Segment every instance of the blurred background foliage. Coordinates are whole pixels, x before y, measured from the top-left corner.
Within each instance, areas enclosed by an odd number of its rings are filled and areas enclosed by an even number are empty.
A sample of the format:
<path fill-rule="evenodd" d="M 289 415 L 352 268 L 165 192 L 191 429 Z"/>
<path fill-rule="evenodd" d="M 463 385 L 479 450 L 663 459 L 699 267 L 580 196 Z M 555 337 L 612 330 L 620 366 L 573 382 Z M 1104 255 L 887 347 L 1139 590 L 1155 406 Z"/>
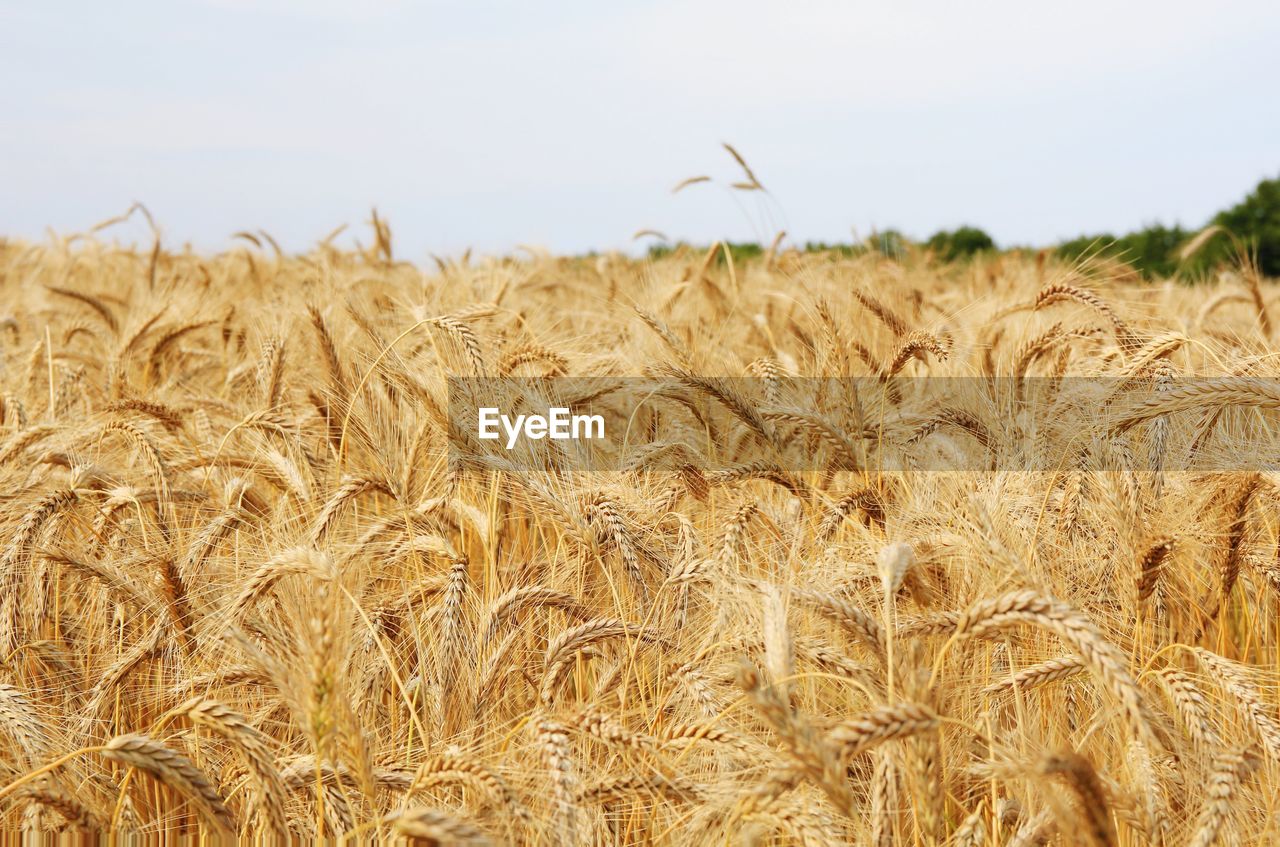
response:
<path fill-rule="evenodd" d="M 1280 178 L 1261 181 L 1241 202 L 1218 213 L 1201 227 L 1192 229 L 1156 222 L 1125 234 L 1102 233 L 1084 234 L 1050 247 L 1063 258 L 1074 261 L 1103 256 L 1122 261 L 1152 279 L 1176 278 L 1191 282 L 1208 277 L 1223 267 L 1248 263 L 1264 276 L 1280 277 Z M 902 258 L 914 250 L 940 262 L 958 262 L 1001 250 L 992 237 L 977 226 L 965 225 L 952 230 L 940 230 L 919 243 L 893 228 L 876 232 L 860 242 L 846 244 L 808 241 L 799 247 L 805 252 L 827 252 L 848 257 L 874 251 L 893 258 Z M 764 255 L 768 249 L 754 242 L 725 244 L 735 264 Z M 690 245 L 663 243 L 650 246 L 648 255 L 657 259 Z M 725 255 L 720 251 L 715 260 L 723 264 Z"/>

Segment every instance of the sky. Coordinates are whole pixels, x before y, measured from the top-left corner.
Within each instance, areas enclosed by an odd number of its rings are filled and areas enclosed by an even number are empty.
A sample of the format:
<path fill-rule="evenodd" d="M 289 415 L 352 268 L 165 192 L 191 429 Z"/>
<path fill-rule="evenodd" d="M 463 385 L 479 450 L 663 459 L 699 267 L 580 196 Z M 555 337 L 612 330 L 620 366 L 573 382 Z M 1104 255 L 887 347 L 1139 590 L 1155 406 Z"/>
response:
<path fill-rule="evenodd" d="M 769 242 L 780 229 L 793 241 L 842 241 L 892 227 L 917 238 L 965 223 L 983 227 L 1002 245 L 1045 244 L 1086 233 L 1122 231 L 1156 221 L 1194 226 L 1242 198 L 1262 178 L 1280 176 L 1280 4 L 1269 2 L 1007 2 L 671 0 L 620 2 L 233 0 L 89 3 L 0 0 L 0 235 L 37 239 L 80 232 L 141 200 L 158 220 L 167 245 L 224 250 L 237 230 L 265 229 L 289 250 L 305 250 L 342 223 L 350 226 L 337 241 L 370 240 L 369 209 L 390 221 L 398 256 L 512 251 L 525 244 L 560 252 L 638 248 L 632 233 L 649 228 L 700 244 L 723 238 Z M 744 155 L 768 193 L 734 191 L 729 185 L 743 177 L 721 144 L 729 141 Z M 146 241 L 133 221 L 106 234 Z M 713 179 L 672 194 L 677 182 L 699 174 Z"/>

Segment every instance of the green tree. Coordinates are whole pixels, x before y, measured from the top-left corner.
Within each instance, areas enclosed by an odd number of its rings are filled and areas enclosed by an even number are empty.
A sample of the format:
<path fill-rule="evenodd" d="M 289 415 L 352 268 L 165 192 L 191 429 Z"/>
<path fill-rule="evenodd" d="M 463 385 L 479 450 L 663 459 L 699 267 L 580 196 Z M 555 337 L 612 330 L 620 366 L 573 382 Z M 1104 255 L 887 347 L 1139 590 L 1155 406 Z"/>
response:
<path fill-rule="evenodd" d="M 1224 231 L 1212 237 L 1185 261 L 1180 256 L 1181 251 L 1195 234 L 1176 225 L 1171 227 L 1155 224 L 1121 236 L 1103 234 L 1083 236 L 1063 242 L 1056 248 L 1059 255 L 1073 262 L 1089 255 L 1110 256 L 1126 262 L 1147 276 L 1161 278 L 1177 275 L 1192 279 L 1202 277 L 1220 265 L 1239 262 L 1241 250 L 1255 258 L 1260 271 L 1266 276 L 1280 276 L 1280 179 L 1264 180 L 1238 204 L 1217 214 L 1211 222 Z"/>
<path fill-rule="evenodd" d="M 969 258 L 979 253 L 996 250 L 996 243 L 983 229 L 965 225 L 952 231 L 942 230 L 931 236 L 925 244 L 941 260 L 949 262 Z"/>
<path fill-rule="evenodd" d="M 1114 255 L 1114 251 L 1117 240 L 1113 234 L 1106 233 L 1091 235 L 1084 235 L 1062 242 L 1055 248 L 1055 252 L 1061 257 L 1072 262 L 1077 261 L 1087 256 L 1102 253 L 1108 255 Z"/>
<path fill-rule="evenodd" d="M 1057 249 L 1059 255 L 1074 261 L 1090 255 L 1108 256 L 1125 262 L 1148 277 L 1163 278 L 1174 275 L 1179 269 L 1178 250 L 1192 234 L 1178 226 L 1169 227 L 1159 224 L 1151 224 L 1142 229 L 1119 237 L 1109 234 L 1083 236 L 1061 243 Z"/>
<path fill-rule="evenodd" d="M 1260 271 L 1267 276 L 1280 276 L 1280 178 L 1263 181 L 1240 203 L 1218 214 L 1213 220 L 1238 239 L 1242 247 L 1254 254 Z M 1213 264 L 1235 258 L 1235 248 L 1230 239 L 1217 237 L 1205 247 L 1203 261 Z"/>
<path fill-rule="evenodd" d="M 869 249 L 862 245 L 857 245 L 837 243 L 829 243 L 821 241 L 806 241 L 802 250 L 807 253 L 832 253 L 844 257 L 853 257 L 864 253 Z"/>
<path fill-rule="evenodd" d="M 866 242 L 869 248 L 878 252 L 885 256 L 896 259 L 902 259 L 906 254 L 912 243 L 900 232 L 893 229 L 888 229 L 871 235 Z"/>
<path fill-rule="evenodd" d="M 1147 276 L 1162 278 L 1173 276 L 1177 272 L 1179 264 L 1178 250 L 1192 234 L 1179 226 L 1167 227 L 1156 223 L 1126 236 L 1119 241 L 1122 258 Z"/>
<path fill-rule="evenodd" d="M 749 259 L 754 259 L 763 255 L 764 249 L 760 244 L 753 242 L 725 242 L 736 266 L 744 263 Z M 716 262 L 724 265 L 724 252 L 722 251 L 717 254 Z"/>

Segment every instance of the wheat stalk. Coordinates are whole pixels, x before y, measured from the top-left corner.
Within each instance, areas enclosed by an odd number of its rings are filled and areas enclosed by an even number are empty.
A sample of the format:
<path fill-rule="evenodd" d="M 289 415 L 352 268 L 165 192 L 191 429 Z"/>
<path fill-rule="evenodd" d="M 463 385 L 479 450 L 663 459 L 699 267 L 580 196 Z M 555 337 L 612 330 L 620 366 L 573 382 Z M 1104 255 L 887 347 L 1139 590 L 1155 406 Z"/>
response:
<path fill-rule="evenodd" d="M 263 733 L 251 726 L 243 716 L 219 702 L 203 697 L 196 697 L 175 708 L 174 713 L 183 715 L 195 724 L 209 728 L 235 745 L 244 756 L 254 780 L 256 793 L 255 802 L 259 816 L 268 831 L 279 837 L 290 832 L 286 812 L 286 791 L 269 750 L 271 742 Z"/>
<path fill-rule="evenodd" d="M 1208 779 L 1204 804 L 1200 813 L 1193 836 L 1189 842 L 1190 847 L 1209 847 L 1217 842 L 1236 805 L 1236 795 L 1243 781 L 1258 765 L 1257 755 L 1248 747 L 1220 751 L 1215 755 Z"/>
<path fill-rule="evenodd" d="M 162 783 L 180 792 L 192 801 L 206 823 L 222 834 L 236 832 L 235 820 L 207 776 L 188 759 L 160 742 L 142 735 L 130 734 L 115 737 L 104 747 L 102 755 L 106 758 L 146 772 Z"/>
<path fill-rule="evenodd" d="M 1018 591 L 976 604 L 964 612 L 955 622 L 955 636 L 968 638 L 979 637 L 1020 624 L 1031 624 L 1055 633 L 1074 649 L 1122 707 L 1132 732 L 1136 737 L 1157 748 L 1159 743 L 1151 727 L 1150 719 L 1143 696 L 1127 667 L 1124 657 L 1116 647 L 1103 638 L 1095 625 L 1078 612 L 1061 603 L 1043 597 L 1033 591 Z"/>
<path fill-rule="evenodd" d="M 533 726 L 544 764 L 550 778 L 554 815 L 559 843 L 576 845 L 578 836 L 578 782 L 570 747 L 567 728 L 552 718 L 540 718 Z"/>
<path fill-rule="evenodd" d="M 1273 711 L 1263 703 L 1261 695 L 1248 679 L 1246 671 L 1240 664 L 1203 648 L 1191 648 L 1192 653 L 1200 664 L 1234 697 L 1238 709 L 1246 721 L 1254 728 L 1268 753 L 1274 758 L 1280 758 L 1280 724 Z"/>
<path fill-rule="evenodd" d="M 1044 775 L 1060 775 L 1073 794 L 1082 817 L 1084 825 L 1080 832 L 1090 843 L 1099 847 L 1109 847 L 1117 843 L 1117 836 L 1108 805 L 1107 795 L 1091 762 L 1076 752 L 1066 751 L 1047 756 L 1041 761 L 1040 770 Z"/>
<path fill-rule="evenodd" d="M 232 619 L 240 619 L 259 598 L 269 593 L 277 582 L 287 575 L 298 574 L 308 575 L 323 580 L 333 579 L 335 573 L 334 566 L 326 556 L 308 548 L 292 548 L 266 561 L 251 574 L 237 598 L 230 605 L 229 614 Z"/>
<path fill-rule="evenodd" d="M 401 836 L 431 844 L 481 847 L 495 843 L 485 832 L 473 824 L 437 809 L 429 808 L 416 808 L 390 815 L 386 820 L 391 823 L 395 833 Z"/>
<path fill-rule="evenodd" d="M 1050 659 L 1024 668 L 1008 678 L 992 684 L 984 688 L 984 693 L 991 695 L 999 694 L 1009 690 L 1018 691 L 1028 691 L 1056 681 L 1073 677 L 1086 669 L 1082 660 L 1075 656 L 1064 656 Z"/>

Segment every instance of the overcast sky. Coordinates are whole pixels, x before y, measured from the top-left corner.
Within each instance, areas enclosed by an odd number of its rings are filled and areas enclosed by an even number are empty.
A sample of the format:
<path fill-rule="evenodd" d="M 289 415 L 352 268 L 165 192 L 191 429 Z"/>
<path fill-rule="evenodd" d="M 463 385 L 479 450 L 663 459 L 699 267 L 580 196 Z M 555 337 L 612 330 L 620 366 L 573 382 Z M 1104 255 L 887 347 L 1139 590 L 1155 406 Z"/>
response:
<path fill-rule="evenodd" d="M 916 236 L 967 222 L 986 228 L 1001 244 L 1034 243 L 1159 221 L 1195 226 L 1280 170 L 1280 3 L 1268 2 L 828 2 L 709 0 L 630 3 L 433 2 L 246 0 L 86 3 L 0 1 L 0 236 L 79 232 L 141 199 L 158 218 L 168 243 L 221 249 L 235 230 L 263 227 L 290 249 L 304 249 L 343 222 L 363 240 L 371 205 L 391 221 L 399 254 L 415 259 L 468 247 L 501 252 L 526 243 L 566 252 L 627 246 L 641 227 L 700 242 L 721 238 L 768 241 L 779 228 L 797 239 L 841 240 L 891 226 Z M 770 194 L 734 193 L 726 184 L 741 177 L 721 141 L 741 150 Z M 702 173 L 717 181 L 670 193 L 679 180 Z"/>

